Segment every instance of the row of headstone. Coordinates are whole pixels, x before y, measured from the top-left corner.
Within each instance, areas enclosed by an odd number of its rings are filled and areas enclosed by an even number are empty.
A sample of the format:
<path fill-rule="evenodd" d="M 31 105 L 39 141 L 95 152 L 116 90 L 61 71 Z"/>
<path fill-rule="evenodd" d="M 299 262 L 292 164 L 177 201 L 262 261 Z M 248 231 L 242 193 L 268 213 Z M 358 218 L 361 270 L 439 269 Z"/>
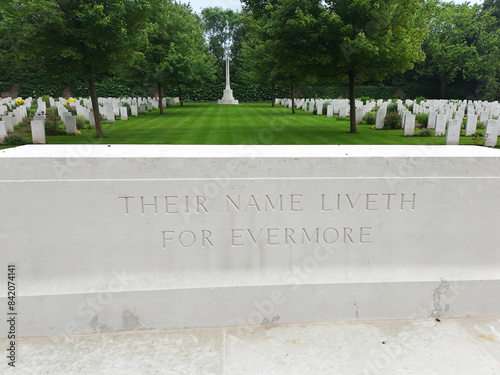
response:
<path fill-rule="evenodd" d="M 405 136 L 415 135 L 416 115 L 423 113 L 428 114 L 428 128 L 434 130 L 436 136 L 446 136 L 446 145 L 458 144 L 462 125 L 466 118 L 465 135 L 469 136 L 476 133 L 478 121 L 485 124 L 484 145 L 496 145 L 499 128 L 500 106 L 498 102 L 472 101 L 427 100 L 419 103 L 412 100 L 396 100 L 397 110 L 402 117 L 402 125 Z M 350 115 L 349 99 L 296 99 L 296 108 L 313 113 L 315 109 L 318 115 L 323 115 L 323 106 L 327 106 L 327 117 L 332 117 L 336 113 L 341 119 Z M 392 101 L 377 100 L 365 103 L 356 100 L 355 104 L 356 112 L 356 122 L 360 123 L 365 114 L 378 106 L 375 129 L 383 129 L 388 106 Z M 275 103 L 280 105 L 291 106 L 291 99 L 276 99 Z"/>

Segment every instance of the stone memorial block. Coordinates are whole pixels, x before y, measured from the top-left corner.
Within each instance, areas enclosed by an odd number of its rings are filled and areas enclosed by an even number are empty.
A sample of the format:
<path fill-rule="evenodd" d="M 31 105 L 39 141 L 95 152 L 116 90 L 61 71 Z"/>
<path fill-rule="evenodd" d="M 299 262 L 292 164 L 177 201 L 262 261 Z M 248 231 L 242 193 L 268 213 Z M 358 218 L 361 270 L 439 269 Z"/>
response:
<path fill-rule="evenodd" d="M 462 122 L 458 119 L 451 119 L 453 120 L 448 120 L 448 124 L 446 132 L 446 145 L 458 145 L 459 143 L 460 134 Z"/>
<path fill-rule="evenodd" d="M 364 111 L 362 107 L 356 107 L 355 113 L 356 119 L 356 124 L 360 124 L 362 120 L 364 115 Z"/>
<path fill-rule="evenodd" d="M 19 336 L 67 335 L 111 331 L 220 326 L 257 325 L 267 322 L 283 323 L 440 317 L 499 316 L 500 259 L 497 215 L 500 209 L 500 150 L 471 146 L 262 146 L 202 146 L 52 145 L 41 147 L 30 145 L 0 150 L 0 206 L 5 217 L 1 229 L 2 237 L 0 278 L 7 280 L 7 263 L 16 265 L 20 293 L 16 302 L 23 309 L 18 328 Z M 60 230 L 75 222 L 86 224 L 73 231 Z M 0 305 L 7 306 L 7 293 L 0 294 Z M 439 228 L 429 228 L 429 222 L 439 223 Z M 473 235 L 466 228 L 474 223 Z"/>
<path fill-rule="evenodd" d="M 46 143 L 45 132 L 45 125 L 44 121 L 34 120 L 30 122 L 31 126 L 32 139 L 34 144 L 44 144 Z"/>
<path fill-rule="evenodd" d="M 473 114 L 469 114 L 468 113 L 466 122 L 465 135 L 468 136 L 469 136 L 475 133 L 476 133 L 477 121 L 477 115 Z"/>
<path fill-rule="evenodd" d="M 138 115 L 137 109 L 138 111 L 138 109 L 136 104 L 132 104 L 130 108 L 131 108 L 131 115 L 135 117 L 139 116 Z"/>
<path fill-rule="evenodd" d="M 141 114 L 145 114 L 146 112 L 146 104 L 142 103 L 140 105 L 140 112 Z"/>
<path fill-rule="evenodd" d="M 435 135 L 437 136 L 441 136 L 445 134 L 446 129 L 447 115 L 445 114 L 438 114 L 436 120 Z"/>
<path fill-rule="evenodd" d="M 494 147 L 497 145 L 498 135 L 500 128 L 500 120 L 497 120 L 492 119 L 488 120 L 485 127 L 484 140 L 484 146 L 490 147 Z"/>
<path fill-rule="evenodd" d="M 147 109 L 148 111 L 152 111 L 153 109 L 153 107 L 152 102 L 148 101 L 147 104 Z"/>
<path fill-rule="evenodd" d="M 66 124 L 65 122 L 66 133 L 69 135 L 77 135 L 77 133 L 76 118 L 73 116 L 66 116 Z"/>
<path fill-rule="evenodd" d="M 127 107 L 120 107 L 120 116 L 121 120 L 128 120 L 128 112 Z"/>
<path fill-rule="evenodd" d="M 414 135 L 415 131 L 415 122 L 416 116 L 413 114 L 409 113 L 405 115 L 404 126 L 404 136 L 410 136 Z"/>

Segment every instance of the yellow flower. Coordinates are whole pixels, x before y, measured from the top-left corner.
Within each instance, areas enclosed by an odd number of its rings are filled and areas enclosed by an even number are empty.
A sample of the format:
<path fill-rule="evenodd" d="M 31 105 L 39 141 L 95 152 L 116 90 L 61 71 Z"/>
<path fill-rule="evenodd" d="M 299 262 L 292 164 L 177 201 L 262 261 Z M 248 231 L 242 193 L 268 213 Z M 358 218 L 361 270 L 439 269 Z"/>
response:
<path fill-rule="evenodd" d="M 15 102 L 16 106 L 22 106 L 20 105 L 24 104 L 24 100 L 22 99 L 17 99 Z"/>
<path fill-rule="evenodd" d="M 70 105 L 72 102 L 76 102 L 76 99 L 72 98 L 68 98 L 70 99 L 67 99 L 67 105 Z"/>
<path fill-rule="evenodd" d="M 82 134 L 80 130 L 77 130 L 77 135 L 81 135 Z"/>

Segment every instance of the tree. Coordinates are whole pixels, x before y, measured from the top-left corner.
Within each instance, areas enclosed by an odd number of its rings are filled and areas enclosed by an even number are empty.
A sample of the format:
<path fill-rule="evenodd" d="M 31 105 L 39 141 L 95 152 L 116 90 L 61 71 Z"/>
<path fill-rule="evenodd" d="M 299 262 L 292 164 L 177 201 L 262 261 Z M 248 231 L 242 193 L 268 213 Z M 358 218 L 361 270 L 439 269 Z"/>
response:
<path fill-rule="evenodd" d="M 102 73 L 116 71 L 122 62 L 126 61 L 138 34 L 148 15 L 149 4 L 147 0 L 124 1 L 120 0 L 48 0 L 44 1 L 30 0 L 9 0 L 3 9 L 6 15 L 4 25 L 9 32 L 8 37 L 15 49 L 16 56 L 22 60 L 45 67 L 52 78 L 57 79 L 66 76 L 87 79 L 94 115 L 97 137 L 103 137 L 103 134 L 95 85 L 95 77 Z"/>
<path fill-rule="evenodd" d="M 258 81 L 272 84 L 279 82 L 288 85 L 291 91 L 292 107 L 292 113 L 295 113 L 295 90 L 298 84 L 314 80 L 316 69 L 322 62 L 323 56 L 318 53 L 319 36 L 324 28 L 328 28 L 330 16 L 326 12 L 320 1 L 298 0 L 279 0 L 265 4 L 258 2 L 245 1 L 246 9 L 253 17 L 253 22 L 249 24 L 249 30 L 250 37 L 245 47 L 247 70 L 254 71 L 253 78 Z"/>
<path fill-rule="evenodd" d="M 129 77 L 140 78 L 147 84 L 153 84 L 158 88 L 160 114 L 163 114 L 162 87 L 174 87 L 181 90 L 181 86 L 193 85 L 212 78 L 213 64 L 208 55 L 200 19 L 194 14 L 188 5 L 174 3 L 169 0 L 156 0 L 153 4 L 152 11 L 137 51 L 135 51 L 125 72 Z"/>
<path fill-rule="evenodd" d="M 446 3 L 442 2 L 438 4 L 435 15 L 431 22 L 430 33 L 424 44 L 424 50 L 426 54 L 426 60 L 418 69 L 420 74 L 435 77 L 440 81 L 440 92 L 441 98 L 445 98 L 447 85 L 453 82 L 459 74 L 466 79 L 478 77 L 480 56 L 476 45 L 481 7 L 477 5 L 471 7 L 468 3 L 462 4 Z"/>
<path fill-rule="evenodd" d="M 242 47 L 242 43 L 245 37 L 245 33 L 243 26 L 242 15 L 229 9 L 225 10 L 219 7 L 210 7 L 202 9 L 201 16 L 205 36 L 208 42 L 208 49 L 210 53 L 214 58 L 216 62 L 216 73 L 218 81 L 225 82 L 225 55 L 228 53 L 232 60 L 231 74 L 233 82 L 238 80 L 240 65 L 241 65 L 240 54 Z"/>
<path fill-rule="evenodd" d="M 327 56 L 323 71 L 326 76 L 335 77 L 341 75 L 347 76 L 349 84 L 350 116 L 350 133 L 356 133 L 355 102 L 354 86 L 356 81 L 379 80 L 385 77 L 389 73 L 395 71 L 403 72 L 412 68 L 415 62 L 423 60 L 424 56 L 421 50 L 421 45 L 427 33 L 425 22 L 428 10 L 423 0 L 326 0 L 328 10 L 331 15 L 332 30 L 338 30 L 340 37 L 334 32 L 328 32 L 323 35 L 324 50 Z"/>

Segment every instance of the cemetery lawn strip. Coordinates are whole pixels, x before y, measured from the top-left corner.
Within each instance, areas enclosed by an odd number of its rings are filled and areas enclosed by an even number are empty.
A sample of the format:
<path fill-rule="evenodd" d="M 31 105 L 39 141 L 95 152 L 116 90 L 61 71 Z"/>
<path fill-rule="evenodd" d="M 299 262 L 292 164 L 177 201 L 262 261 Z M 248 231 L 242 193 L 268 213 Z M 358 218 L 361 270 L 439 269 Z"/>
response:
<path fill-rule="evenodd" d="M 372 125 L 357 125 L 358 133 L 354 134 L 349 133 L 349 122 L 312 114 L 306 111 L 297 110 L 295 115 L 291 114 L 291 109 L 280 106 L 272 107 L 270 103 L 244 103 L 237 105 L 219 105 L 215 103 L 188 103 L 182 107 L 178 105 L 166 108 L 161 117 L 158 110 L 135 117 L 129 117 L 128 121 L 116 120 L 115 124 L 107 123 L 103 124 L 105 138 L 97 139 L 94 129 L 84 129 L 79 136 L 47 136 L 47 144 L 219 144 L 223 145 L 238 144 L 300 144 L 305 145 L 336 144 L 354 144 L 421 145 L 445 145 L 445 137 L 402 137 L 403 130 L 375 130 Z M 473 137 L 461 137 L 460 144 L 473 144 Z"/>

